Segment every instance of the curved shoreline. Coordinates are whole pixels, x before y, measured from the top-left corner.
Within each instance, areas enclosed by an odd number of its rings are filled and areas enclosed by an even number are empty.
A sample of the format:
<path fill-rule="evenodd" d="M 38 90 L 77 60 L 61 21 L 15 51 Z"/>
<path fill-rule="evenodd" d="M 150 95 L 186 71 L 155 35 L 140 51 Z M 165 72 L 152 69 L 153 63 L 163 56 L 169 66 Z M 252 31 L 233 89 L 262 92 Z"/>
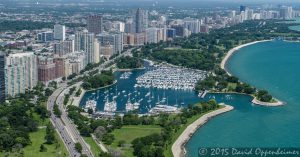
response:
<path fill-rule="evenodd" d="M 240 45 L 229 50 L 225 57 L 223 59 L 220 65 L 221 69 L 225 70 L 228 75 L 231 76 L 233 75 L 227 70 L 225 66 L 226 66 L 227 61 L 231 58 L 232 55 L 240 49 L 244 47 L 246 47 L 255 44 L 263 42 L 273 41 L 271 40 L 259 40 L 261 41 L 256 41 Z M 276 102 L 265 102 L 259 101 L 256 97 L 252 95 L 246 94 L 252 97 L 253 97 L 252 103 L 258 105 L 272 107 L 281 106 L 285 104 L 285 103 L 275 98 Z"/>
<path fill-rule="evenodd" d="M 221 106 L 225 106 L 224 107 L 214 111 L 205 114 L 199 118 L 187 127 L 186 128 L 172 145 L 172 151 L 173 157 L 183 157 L 186 152 L 184 147 L 185 145 L 192 136 L 198 129 L 198 128 L 202 126 L 211 119 L 211 118 L 216 116 L 230 111 L 234 109 L 234 107 L 229 105 L 222 104 Z"/>
<path fill-rule="evenodd" d="M 227 73 L 227 74 L 231 76 L 231 74 L 227 71 L 225 66 L 227 62 L 234 53 L 240 49 L 244 47 L 246 47 L 254 44 L 264 42 L 271 41 L 273 40 L 262 40 L 260 41 L 256 41 L 240 45 L 231 49 L 231 51 L 230 49 L 224 58 L 223 58 L 221 63 L 220 65 L 221 69 L 225 70 Z"/>

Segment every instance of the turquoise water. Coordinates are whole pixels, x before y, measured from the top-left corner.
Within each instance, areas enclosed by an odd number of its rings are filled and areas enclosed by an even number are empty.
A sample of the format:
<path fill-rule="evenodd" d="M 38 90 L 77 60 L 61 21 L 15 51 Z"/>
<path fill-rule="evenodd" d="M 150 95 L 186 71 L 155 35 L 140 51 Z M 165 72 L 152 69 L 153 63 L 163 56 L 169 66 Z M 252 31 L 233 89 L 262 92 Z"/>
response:
<path fill-rule="evenodd" d="M 186 146 L 189 157 L 198 157 L 197 151 L 199 147 L 247 147 L 254 146 L 275 147 L 279 146 L 284 147 L 300 147 L 300 85 L 299 81 L 300 75 L 300 43 L 296 43 L 280 41 L 273 41 L 269 42 L 260 43 L 243 48 L 233 55 L 226 66 L 231 73 L 239 78 L 243 81 L 254 85 L 260 89 L 266 89 L 275 97 L 287 103 L 285 106 L 272 108 L 252 105 L 248 96 L 234 95 L 234 101 L 224 101 L 227 103 L 234 106 L 235 110 L 213 119 L 195 133 Z"/>
<path fill-rule="evenodd" d="M 300 31 L 300 25 L 296 25 L 297 26 L 290 26 L 289 29 L 297 31 Z M 296 18 L 295 21 L 291 22 L 287 22 L 290 23 L 298 23 L 299 24 L 300 22 L 300 18 Z"/>

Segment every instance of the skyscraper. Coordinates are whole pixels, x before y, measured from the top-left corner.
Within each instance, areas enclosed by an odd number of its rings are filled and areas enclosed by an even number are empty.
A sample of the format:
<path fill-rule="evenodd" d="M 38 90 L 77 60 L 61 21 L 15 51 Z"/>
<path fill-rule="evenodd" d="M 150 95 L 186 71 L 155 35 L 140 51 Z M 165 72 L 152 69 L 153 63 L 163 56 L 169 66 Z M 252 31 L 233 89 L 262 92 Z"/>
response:
<path fill-rule="evenodd" d="M 96 53 L 100 54 L 99 53 L 99 49 L 96 44 L 95 37 L 94 33 L 90 33 L 85 31 L 82 32 L 77 32 L 75 35 L 75 51 L 84 51 L 85 55 L 85 61 L 84 65 L 88 64 L 89 63 L 96 63 L 100 60 L 94 56 L 97 56 Z"/>
<path fill-rule="evenodd" d="M 134 20 L 136 33 L 146 32 L 145 31 L 147 27 L 148 29 L 148 12 L 147 10 L 143 10 L 140 8 L 139 7 L 136 11 Z"/>
<path fill-rule="evenodd" d="M 37 36 L 38 41 L 43 42 L 48 42 L 53 41 L 54 35 L 52 31 L 45 31 L 47 32 L 38 33 Z"/>
<path fill-rule="evenodd" d="M 122 50 L 123 52 L 123 33 L 118 33 L 118 32 L 116 33 L 102 33 L 97 36 L 99 43 L 100 41 L 101 46 L 104 46 L 109 45 L 113 46 L 113 54 L 121 53 Z"/>
<path fill-rule="evenodd" d="M 159 42 L 158 39 L 158 28 L 150 28 L 146 29 L 146 42 L 149 43 L 158 43 Z"/>
<path fill-rule="evenodd" d="M 87 28 L 90 33 L 94 33 L 96 35 L 102 32 L 103 30 L 103 20 L 102 16 L 98 15 L 90 15 L 92 16 L 88 16 L 87 21 Z"/>
<path fill-rule="evenodd" d="M 6 57 L 5 64 L 5 87 L 6 95 L 14 97 L 20 94 L 21 93 L 25 93 L 26 89 L 32 89 L 37 84 L 38 80 L 37 58 L 37 56 L 32 52 L 28 52 L 24 53 L 16 53 L 10 54 Z"/>
<path fill-rule="evenodd" d="M 52 58 L 48 56 L 39 56 L 38 59 L 38 80 L 46 84 L 50 81 L 56 79 L 55 67 L 55 63 L 53 59 L 54 58 Z"/>
<path fill-rule="evenodd" d="M 66 26 L 57 24 L 55 25 L 54 26 L 54 39 L 56 40 L 60 40 L 64 41 L 65 39 L 65 27 Z"/>
<path fill-rule="evenodd" d="M 184 27 L 188 29 L 190 31 L 192 32 L 190 33 L 199 33 L 200 31 L 200 21 L 197 19 L 187 18 L 185 19 L 184 20 Z"/>
<path fill-rule="evenodd" d="M 5 99 L 5 54 L 2 52 L 0 52 L 0 102 L 3 102 Z"/>
<path fill-rule="evenodd" d="M 293 17 L 293 11 L 292 7 L 282 6 L 280 9 L 280 18 L 285 19 L 292 19 Z"/>
<path fill-rule="evenodd" d="M 54 53 L 58 55 L 59 56 L 63 56 L 69 53 L 73 53 L 74 51 L 74 40 L 64 40 L 66 41 L 62 41 L 55 43 L 54 44 Z"/>

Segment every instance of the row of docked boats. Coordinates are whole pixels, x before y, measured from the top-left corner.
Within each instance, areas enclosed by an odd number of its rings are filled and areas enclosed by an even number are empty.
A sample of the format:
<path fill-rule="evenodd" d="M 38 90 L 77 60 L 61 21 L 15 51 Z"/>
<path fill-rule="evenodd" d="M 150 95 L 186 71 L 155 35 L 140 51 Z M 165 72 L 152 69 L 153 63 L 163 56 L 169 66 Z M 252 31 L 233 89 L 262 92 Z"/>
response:
<path fill-rule="evenodd" d="M 191 69 L 168 65 L 166 64 L 160 64 L 153 69 L 148 71 L 144 74 L 136 78 L 137 82 L 135 86 L 140 87 L 150 88 L 151 87 L 162 89 L 190 90 L 194 90 L 195 86 L 196 83 L 200 80 L 202 80 L 206 78 L 207 74 L 208 73 L 204 71 Z"/>

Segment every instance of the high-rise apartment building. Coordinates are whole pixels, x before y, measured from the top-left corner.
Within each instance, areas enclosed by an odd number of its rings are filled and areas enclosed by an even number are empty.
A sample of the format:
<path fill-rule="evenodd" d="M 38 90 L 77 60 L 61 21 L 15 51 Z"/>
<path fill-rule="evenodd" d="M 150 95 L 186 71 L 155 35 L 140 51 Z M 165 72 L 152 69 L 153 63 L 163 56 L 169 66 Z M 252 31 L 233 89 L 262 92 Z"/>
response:
<path fill-rule="evenodd" d="M 140 8 L 136 10 L 134 17 L 135 29 L 136 33 L 138 33 L 145 32 L 145 31 L 148 27 L 148 12 L 147 10 L 143 10 Z"/>
<path fill-rule="evenodd" d="M 113 54 L 117 54 L 122 52 L 123 50 L 123 33 L 118 33 L 118 32 L 116 33 L 102 33 L 97 36 L 99 43 L 100 41 L 101 46 L 110 45 L 114 46 L 113 47 Z"/>
<path fill-rule="evenodd" d="M 90 33 L 94 33 L 96 35 L 102 32 L 103 30 L 103 17 L 99 15 L 90 15 L 89 17 L 88 15 L 87 22 L 87 28 Z"/>
<path fill-rule="evenodd" d="M 52 57 L 46 56 L 38 56 L 38 80 L 46 84 L 51 81 L 55 79 L 56 79 L 55 67 L 55 63 Z"/>
<path fill-rule="evenodd" d="M 69 53 L 73 53 L 74 51 L 74 40 L 67 40 L 63 41 L 60 41 L 56 43 L 54 43 L 54 53 L 58 55 L 59 56 L 63 56 Z"/>
<path fill-rule="evenodd" d="M 54 35 L 52 31 L 48 31 L 44 32 L 38 33 L 37 38 L 39 42 L 48 42 L 53 41 L 54 37 Z"/>
<path fill-rule="evenodd" d="M 54 39 L 56 40 L 60 40 L 64 41 L 65 39 L 65 27 L 66 26 L 57 24 L 55 25 L 54 26 Z"/>
<path fill-rule="evenodd" d="M 149 43 L 158 43 L 158 28 L 150 28 L 146 29 L 146 42 Z"/>
<path fill-rule="evenodd" d="M 187 18 L 185 19 L 184 20 L 184 27 L 190 31 L 192 33 L 199 33 L 200 31 L 200 21 L 197 19 Z"/>
<path fill-rule="evenodd" d="M 291 19 L 295 16 L 293 16 L 293 11 L 292 7 L 283 6 L 281 7 L 280 8 L 280 18 L 285 19 Z"/>
<path fill-rule="evenodd" d="M 18 53 L 10 54 L 6 57 L 5 72 L 5 88 L 6 94 L 7 96 L 11 96 L 13 97 L 25 92 L 27 89 L 29 90 L 33 88 L 37 84 L 38 80 L 38 79 L 37 56 L 32 52 L 28 52 L 24 53 Z"/>
<path fill-rule="evenodd" d="M 77 32 L 75 36 L 75 51 L 83 51 L 85 54 L 85 60 L 84 65 L 88 64 L 89 63 L 98 63 L 99 61 L 99 46 L 95 37 L 94 33 L 90 33 L 85 31 L 81 32 Z"/>

